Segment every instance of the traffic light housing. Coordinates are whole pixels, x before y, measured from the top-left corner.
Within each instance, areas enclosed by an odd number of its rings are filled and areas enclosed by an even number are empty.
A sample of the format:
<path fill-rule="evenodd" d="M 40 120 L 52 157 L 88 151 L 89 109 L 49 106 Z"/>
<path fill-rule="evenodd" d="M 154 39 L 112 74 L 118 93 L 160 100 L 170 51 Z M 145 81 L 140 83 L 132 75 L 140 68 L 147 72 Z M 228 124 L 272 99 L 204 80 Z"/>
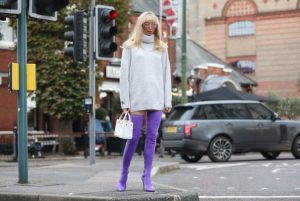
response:
<path fill-rule="evenodd" d="M 67 45 L 67 46 L 64 50 L 64 54 L 72 58 L 76 61 L 82 62 L 86 61 L 86 54 L 87 45 L 86 41 L 87 37 L 87 22 L 86 15 L 83 11 L 79 11 L 74 13 L 74 15 L 70 15 L 65 17 L 64 21 L 65 25 L 73 28 L 73 31 L 68 31 L 64 33 L 64 37 L 66 41 L 70 41 L 71 43 Z"/>
<path fill-rule="evenodd" d="M 29 16 L 40 19 L 43 19 L 53 21 L 57 21 L 57 12 L 65 7 L 69 4 L 69 0 L 29 0 L 29 10 L 28 12 Z"/>
<path fill-rule="evenodd" d="M 110 60 L 114 58 L 114 53 L 117 49 L 117 45 L 115 42 L 115 36 L 117 32 L 117 29 L 116 25 L 115 20 L 119 14 L 115 11 L 114 7 L 101 5 L 97 5 L 96 8 L 96 59 L 101 60 Z"/>
<path fill-rule="evenodd" d="M 23 0 L 0 0 L 0 16 L 4 17 L 8 17 L 12 15 L 17 15 L 21 13 L 21 1 Z"/>

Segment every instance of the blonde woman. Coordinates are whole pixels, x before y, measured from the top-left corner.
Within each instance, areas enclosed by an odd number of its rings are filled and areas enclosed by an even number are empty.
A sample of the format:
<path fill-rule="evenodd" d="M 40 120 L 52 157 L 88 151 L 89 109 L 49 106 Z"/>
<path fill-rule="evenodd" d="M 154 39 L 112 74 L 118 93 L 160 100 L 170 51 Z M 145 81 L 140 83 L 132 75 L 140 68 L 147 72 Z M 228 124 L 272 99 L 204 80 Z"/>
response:
<path fill-rule="evenodd" d="M 130 112 L 132 123 L 133 121 L 133 138 L 127 141 L 124 151 L 123 158 L 123 165 L 121 175 L 116 189 L 121 192 L 126 190 L 126 186 L 130 163 L 139 140 L 144 120 L 144 116 L 146 116 L 147 122 L 146 137 L 144 151 L 144 170 L 141 178 L 144 190 L 148 192 L 154 192 L 155 190 L 151 182 L 151 171 L 153 158 L 154 158 L 157 134 L 161 119 L 162 112 L 170 112 L 171 108 L 171 88 L 170 65 L 168 56 L 167 45 L 161 39 L 159 20 L 153 12 L 144 12 L 139 16 L 131 37 L 123 44 L 123 49 L 121 62 L 120 91 L 121 106 L 123 110 Z"/>

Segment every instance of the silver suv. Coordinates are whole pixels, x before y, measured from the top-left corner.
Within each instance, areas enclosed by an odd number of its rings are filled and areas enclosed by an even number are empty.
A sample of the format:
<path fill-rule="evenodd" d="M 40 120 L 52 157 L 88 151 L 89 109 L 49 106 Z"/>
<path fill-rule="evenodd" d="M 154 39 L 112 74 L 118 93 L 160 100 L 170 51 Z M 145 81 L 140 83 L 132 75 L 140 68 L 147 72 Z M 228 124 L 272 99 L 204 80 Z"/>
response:
<path fill-rule="evenodd" d="M 260 152 L 266 159 L 276 159 L 282 151 L 291 151 L 295 158 L 300 159 L 300 121 L 281 120 L 277 114 L 261 103 L 256 101 L 204 101 L 177 105 L 166 121 L 162 125 L 163 140 L 162 141 L 164 147 L 179 152 L 182 158 L 188 162 L 198 162 L 205 153 L 213 162 L 221 162 L 228 161 L 233 153 Z"/>

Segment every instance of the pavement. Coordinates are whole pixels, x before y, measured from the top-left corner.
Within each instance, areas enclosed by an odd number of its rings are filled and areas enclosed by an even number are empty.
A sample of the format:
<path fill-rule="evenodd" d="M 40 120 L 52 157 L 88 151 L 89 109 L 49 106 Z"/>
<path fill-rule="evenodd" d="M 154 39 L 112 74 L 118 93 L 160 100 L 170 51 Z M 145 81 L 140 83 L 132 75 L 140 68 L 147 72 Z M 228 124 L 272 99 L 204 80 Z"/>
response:
<path fill-rule="evenodd" d="M 119 201 L 132 200 L 137 201 L 150 200 L 161 201 L 199 201 L 198 193 L 185 191 L 172 186 L 168 186 L 157 183 L 155 180 L 161 174 L 166 174 L 170 171 L 175 171 L 180 168 L 177 157 L 177 161 L 168 155 L 162 158 L 155 157 L 152 172 L 152 181 L 157 191 L 151 193 L 143 191 L 140 178 L 143 170 L 143 157 L 136 154 L 132 160 L 127 185 L 127 190 L 124 192 L 116 192 L 116 186 L 120 173 L 122 161 L 122 156 L 97 156 L 95 164 L 90 165 L 89 158 L 85 159 L 81 156 L 71 157 L 64 157 L 57 155 L 51 156 L 41 159 L 28 159 L 28 184 L 19 184 L 18 163 L 14 162 L 0 162 L 0 201 L 104 201 L 108 200 Z"/>

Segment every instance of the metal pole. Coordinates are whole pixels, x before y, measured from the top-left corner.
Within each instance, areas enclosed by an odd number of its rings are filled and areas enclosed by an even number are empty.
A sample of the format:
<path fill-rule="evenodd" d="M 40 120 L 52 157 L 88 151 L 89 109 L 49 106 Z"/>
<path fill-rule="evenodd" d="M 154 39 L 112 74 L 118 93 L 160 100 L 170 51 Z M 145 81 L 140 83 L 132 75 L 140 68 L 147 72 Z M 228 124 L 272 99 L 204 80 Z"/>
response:
<path fill-rule="evenodd" d="M 182 69 L 181 76 L 182 94 L 182 98 L 181 102 L 184 103 L 188 102 L 187 101 L 186 90 L 186 85 L 187 81 L 186 74 L 187 58 L 186 43 L 186 0 L 183 0 L 182 13 L 183 17 L 182 15 Z"/>
<path fill-rule="evenodd" d="M 90 0 L 89 17 L 89 96 L 93 97 L 93 106 L 92 111 L 89 116 L 89 139 L 90 165 L 95 164 L 95 113 L 95 73 L 94 52 L 94 39 L 95 41 L 94 26 L 95 6 L 95 0 Z"/>
<path fill-rule="evenodd" d="M 19 80 L 18 103 L 18 159 L 19 183 L 28 183 L 28 149 L 27 144 L 28 146 L 27 131 L 27 20 L 26 15 L 27 1 L 21 1 L 21 13 L 18 17 L 17 27 L 18 31 L 18 43 L 17 47 L 19 68 Z"/>

